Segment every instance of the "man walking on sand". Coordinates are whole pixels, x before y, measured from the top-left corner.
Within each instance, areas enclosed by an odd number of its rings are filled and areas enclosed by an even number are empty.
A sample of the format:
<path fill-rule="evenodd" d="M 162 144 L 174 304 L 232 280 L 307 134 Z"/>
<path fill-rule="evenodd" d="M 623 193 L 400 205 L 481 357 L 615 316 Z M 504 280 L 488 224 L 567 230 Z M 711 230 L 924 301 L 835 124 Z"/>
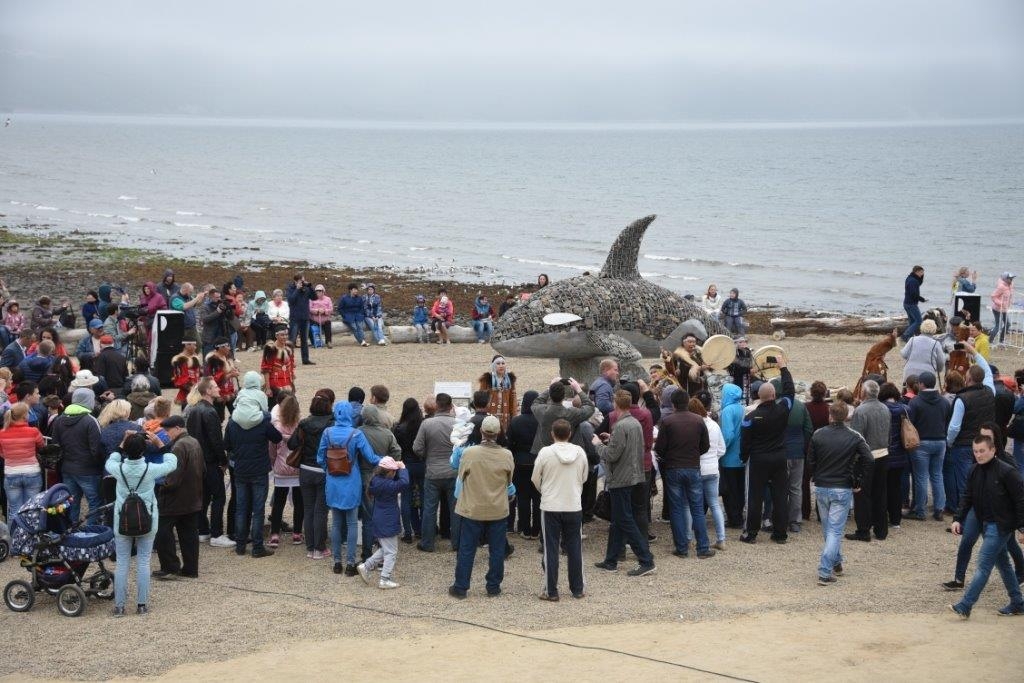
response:
<path fill-rule="evenodd" d="M 579 599 L 585 596 L 582 560 L 582 492 L 589 468 L 583 447 L 569 443 L 574 428 L 567 420 L 559 419 L 552 424 L 552 444 L 541 449 L 534 464 L 531 480 L 541 495 L 540 503 L 544 545 L 543 565 L 546 580 L 545 589 L 540 595 L 540 599 L 555 602 L 559 600 L 558 583 L 559 548 L 565 547 L 570 590 L 573 597 Z"/>
<path fill-rule="evenodd" d="M 854 492 L 859 491 L 865 472 L 869 472 L 872 461 L 871 452 L 862 436 L 846 426 L 847 408 L 844 402 L 835 402 L 829 408 L 829 425 L 819 429 L 812 435 L 806 463 L 815 485 L 815 490 L 824 538 L 824 545 L 820 558 L 818 573 L 818 585 L 825 586 L 836 583 L 836 576 L 843 574 L 843 558 L 840 550 L 843 532 L 853 500 Z"/>
<path fill-rule="evenodd" d="M 628 571 L 628 576 L 642 576 L 654 573 L 656 569 L 646 536 L 641 533 L 635 517 L 646 513 L 645 493 L 647 489 L 643 466 L 644 441 L 642 427 L 637 419 L 630 414 L 632 398 L 629 392 L 621 389 L 614 394 L 614 402 L 617 419 L 610 438 L 606 434 L 595 436 L 593 442 L 602 461 L 606 474 L 606 484 L 611 502 L 611 518 L 605 558 L 594 566 L 609 572 L 616 572 L 619 557 L 627 543 L 638 558 L 639 564 L 633 569 Z"/>
<path fill-rule="evenodd" d="M 514 460 L 511 452 L 496 443 L 501 430 L 500 422 L 496 416 L 486 416 L 481 425 L 481 444 L 465 449 L 460 460 L 457 478 L 461 483 L 461 492 L 454 510 L 462 519 L 454 581 L 448 593 L 458 599 L 464 599 L 469 588 L 474 560 L 481 539 L 485 539 L 488 545 L 489 567 L 486 577 L 487 596 L 494 597 L 501 593 L 501 583 L 504 577 L 509 490 L 514 470 Z"/>
<path fill-rule="evenodd" d="M 1024 537 L 1024 481 L 1017 469 L 996 458 L 996 447 L 992 439 L 986 436 L 978 436 L 973 439 L 972 450 L 977 464 L 971 472 L 951 529 L 955 535 L 961 535 L 963 519 L 973 510 L 982 529 L 983 544 L 979 553 L 975 573 L 969 586 L 962 599 L 957 603 L 950 605 L 950 609 L 963 619 L 967 619 L 987 583 L 994 565 L 998 569 L 1010 600 L 1009 604 L 997 611 L 1000 616 L 1016 616 L 1024 614 L 1024 598 L 1006 551 L 1007 544 L 1016 528 L 1019 537 Z"/>

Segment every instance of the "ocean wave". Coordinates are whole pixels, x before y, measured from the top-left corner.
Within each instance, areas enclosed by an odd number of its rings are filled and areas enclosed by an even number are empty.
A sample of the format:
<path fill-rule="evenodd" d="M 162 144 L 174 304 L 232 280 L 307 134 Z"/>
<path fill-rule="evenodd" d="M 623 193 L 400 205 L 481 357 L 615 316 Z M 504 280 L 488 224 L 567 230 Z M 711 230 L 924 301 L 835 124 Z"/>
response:
<path fill-rule="evenodd" d="M 112 218 L 116 217 L 115 216 L 111 214 L 99 213 L 87 213 L 86 215 L 90 217 Z"/>
<path fill-rule="evenodd" d="M 425 247 L 411 246 L 410 248 L 409 246 L 409 251 L 426 251 L 431 249 L 431 247 Z"/>
<path fill-rule="evenodd" d="M 24 206 L 28 205 L 27 203 L 14 200 L 10 200 L 10 204 L 18 206 Z"/>
<path fill-rule="evenodd" d="M 372 242 L 369 240 L 365 239 L 364 239 L 357 240 L 357 243 L 360 244 L 369 244 Z"/>
<path fill-rule="evenodd" d="M 582 271 L 593 270 L 595 267 L 591 265 L 585 265 L 557 262 L 553 262 L 536 259 L 531 259 L 523 258 L 502 254 L 500 258 L 513 261 L 520 263 L 536 265 L 560 267 L 569 268 Z"/>
<path fill-rule="evenodd" d="M 151 207 L 150 207 L 133 206 L 133 210 L 138 211 L 152 211 Z"/>
<path fill-rule="evenodd" d="M 215 226 L 206 224 L 185 223 L 173 222 L 172 224 L 176 227 L 187 228 L 207 229 L 211 229 Z"/>
<path fill-rule="evenodd" d="M 43 205 L 35 205 L 35 210 L 44 211 L 57 211 L 60 209 L 56 207 L 47 206 Z"/>
<path fill-rule="evenodd" d="M 116 199 L 124 201 L 134 200 L 138 198 L 137 197 L 125 195 L 121 195 Z"/>
<path fill-rule="evenodd" d="M 117 215 L 116 218 L 126 221 L 133 222 L 139 222 L 141 219 L 138 217 Z"/>
<path fill-rule="evenodd" d="M 257 207 L 257 210 L 260 211 L 265 211 L 269 210 L 269 207 Z"/>
<path fill-rule="evenodd" d="M 643 258 L 654 261 L 662 261 L 684 263 L 688 263 L 705 266 L 756 269 L 778 268 L 778 266 L 771 266 L 764 264 L 689 257 L 672 256 L 657 254 L 642 254 Z M 817 268 L 803 267 L 789 263 L 784 266 L 785 270 L 816 274 L 814 275 L 825 274 L 849 277 L 866 277 L 867 273 L 857 270 L 846 270 L 821 267 Z"/>
<path fill-rule="evenodd" d="M 175 211 L 176 215 L 185 216 L 200 216 L 204 215 L 200 212 L 186 211 Z"/>

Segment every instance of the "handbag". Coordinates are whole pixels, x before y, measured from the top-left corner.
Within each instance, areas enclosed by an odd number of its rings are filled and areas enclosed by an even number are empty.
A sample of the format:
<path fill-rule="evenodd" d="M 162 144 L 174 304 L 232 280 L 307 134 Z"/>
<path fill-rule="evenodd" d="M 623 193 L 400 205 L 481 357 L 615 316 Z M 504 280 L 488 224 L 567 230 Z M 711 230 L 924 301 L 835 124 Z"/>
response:
<path fill-rule="evenodd" d="M 916 428 L 909 419 L 905 413 L 901 419 L 901 442 L 905 450 L 911 451 L 917 448 L 921 442 L 919 434 Z"/>
<path fill-rule="evenodd" d="M 305 440 L 305 434 L 304 430 L 300 428 L 298 432 L 299 443 L 297 447 L 289 452 L 286 458 L 286 464 L 290 467 L 297 468 L 301 465 L 303 451 Z"/>
<path fill-rule="evenodd" d="M 328 447 L 326 451 L 326 456 L 327 474 L 334 476 L 343 476 L 351 474 L 352 468 L 352 460 L 349 455 L 348 446 L 357 430 L 353 429 L 344 445 L 340 447 L 332 446 L 328 440 Z"/>

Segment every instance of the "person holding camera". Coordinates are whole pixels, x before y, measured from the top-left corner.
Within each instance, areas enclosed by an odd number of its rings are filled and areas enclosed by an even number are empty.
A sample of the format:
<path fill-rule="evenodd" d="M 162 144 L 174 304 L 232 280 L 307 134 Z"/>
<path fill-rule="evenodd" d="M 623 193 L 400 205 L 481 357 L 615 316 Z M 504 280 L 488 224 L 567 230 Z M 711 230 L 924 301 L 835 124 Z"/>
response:
<path fill-rule="evenodd" d="M 301 361 L 303 365 L 310 365 L 315 364 L 309 357 L 309 339 L 310 309 L 309 302 L 316 297 L 312 285 L 306 281 L 302 273 L 298 273 L 293 278 L 293 282 L 288 286 L 287 297 L 290 312 L 288 334 L 289 341 L 295 346 L 297 336 L 300 347 Z"/>
<path fill-rule="evenodd" d="M 202 334 L 202 352 L 203 358 L 215 349 L 215 340 L 221 337 L 229 338 L 233 330 L 231 323 L 235 318 L 234 307 L 221 299 L 221 292 L 213 284 L 205 285 L 206 301 L 202 307 L 199 315 L 203 325 Z"/>

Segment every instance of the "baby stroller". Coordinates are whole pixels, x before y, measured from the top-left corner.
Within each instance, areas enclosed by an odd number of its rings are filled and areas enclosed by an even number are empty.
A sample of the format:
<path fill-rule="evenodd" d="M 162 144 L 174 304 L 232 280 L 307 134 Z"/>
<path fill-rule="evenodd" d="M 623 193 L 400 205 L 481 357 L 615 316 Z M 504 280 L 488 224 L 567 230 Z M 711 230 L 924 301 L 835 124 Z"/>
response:
<path fill-rule="evenodd" d="M 11 550 L 21 557 L 21 564 L 31 575 L 31 580 L 11 580 L 4 589 L 4 601 L 9 609 L 16 612 L 27 612 L 34 606 L 36 592 L 44 591 L 57 597 L 58 612 L 71 617 L 81 615 L 86 607 L 88 595 L 107 600 L 113 599 L 113 576 L 102 561 L 111 556 L 115 547 L 113 531 L 107 526 L 83 523 L 73 524 L 70 515 L 71 493 L 64 484 L 58 484 L 32 497 L 11 518 Z M 91 562 L 98 563 L 98 570 L 86 576 Z M 89 512 L 89 518 L 112 506 L 108 505 Z"/>
<path fill-rule="evenodd" d="M 0 522 L 0 562 L 6 560 L 10 553 L 10 544 L 11 540 L 8 527 L 5 523 Z"/>

